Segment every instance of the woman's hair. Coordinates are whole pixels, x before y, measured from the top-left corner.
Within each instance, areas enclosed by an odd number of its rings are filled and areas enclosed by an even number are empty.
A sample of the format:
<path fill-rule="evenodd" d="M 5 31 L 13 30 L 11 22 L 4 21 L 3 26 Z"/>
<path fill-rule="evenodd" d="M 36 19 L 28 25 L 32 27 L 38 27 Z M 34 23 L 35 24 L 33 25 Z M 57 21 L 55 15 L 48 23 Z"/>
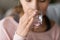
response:
<path fill-rule="evenodd" d="M 23 13 L 23 9 L 21 5 L 17 5 L 19 6 L 15 6 L 15 7 L 10 9 L 6 12 L 5 17 L 8 16 L 13 16 L 13 14 L 19 14 Z"/>
<path fill-rule="evenodd" d="M 23 12 L 23 10 L 22 5 L 19 5 L 14 7 L 15 12 L 19 13 Z"/>
<path fill-rule="evenodd" d="M 47 31 L 51 29 L 51 23 L 49 18 L 45 15 L 42 17 L 46 20 L 45 21 L 47 29 L 44 31 Z"/>
<path fill-rule="evenodd" d="M 21 5 L 17 5 L 19 6 L 15 6 L 15 7 L 10 9 L 6 12 L 5 17 L 11 16 L 18 22 L 21 15 L 19 14 L 23 14 L 23 9 Z"/>

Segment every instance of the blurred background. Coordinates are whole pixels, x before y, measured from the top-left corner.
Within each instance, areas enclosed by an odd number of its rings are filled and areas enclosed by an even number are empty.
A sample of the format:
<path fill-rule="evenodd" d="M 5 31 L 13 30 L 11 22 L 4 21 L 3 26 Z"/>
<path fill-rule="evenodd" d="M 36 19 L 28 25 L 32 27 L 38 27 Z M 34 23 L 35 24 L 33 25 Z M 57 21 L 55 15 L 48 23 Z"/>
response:
<path fill-rule="evenodd" d="M 51 1 L 48 8 L 46 14 L 47 12 L 47 16 L 51 19 L 55 20 L 55 21 L 59 26 L 60 24 L 60 0 L 51 0 Z M 0 0 L 0 20 L 4 18 L 4 16 L 8 9 L 9 10 L 11 8 L 12 8 L 18 5 L 18 0 Z"/>

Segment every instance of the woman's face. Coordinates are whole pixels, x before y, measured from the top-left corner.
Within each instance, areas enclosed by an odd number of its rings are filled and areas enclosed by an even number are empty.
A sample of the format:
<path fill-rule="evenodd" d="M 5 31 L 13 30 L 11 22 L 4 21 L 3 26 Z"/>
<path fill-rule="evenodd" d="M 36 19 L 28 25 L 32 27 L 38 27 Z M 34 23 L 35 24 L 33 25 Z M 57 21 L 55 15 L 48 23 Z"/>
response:
<path fill-rule="evenodd" d="M 31 9 L 36 10 L 37 10 L 37 14 L 38 13 L 42 11 L 42 15 L 46 15 L 46 11 L 48 6 L 49 0 L 20 0 L 21 4 L 23 8 L 23 11 L 26 12 L 30 9 L 31 11 Z M 39 20 L 38 22 L 38 17 L 36 15 L 37 19 L 35 19 L 33 23 L 34 27 L 33 25 L 34 29 L 35 30 L 40 31 L 38 30 L 43 29 L 41 28 L 37 30 L 37 28 L 39 28 L 41 26 Z M 37 25 L 38 25 L 38 26 L 37 27 Z"/>
<path fill-rule="evenodd" d="M 26 11 L 27 13 L 28 9 L 33 9 L 38 11 L 42 10 L 44 16 L 46 12 L 48 6 L 49 0 L 20 0 L 21 4 L 25 13 Z"/>

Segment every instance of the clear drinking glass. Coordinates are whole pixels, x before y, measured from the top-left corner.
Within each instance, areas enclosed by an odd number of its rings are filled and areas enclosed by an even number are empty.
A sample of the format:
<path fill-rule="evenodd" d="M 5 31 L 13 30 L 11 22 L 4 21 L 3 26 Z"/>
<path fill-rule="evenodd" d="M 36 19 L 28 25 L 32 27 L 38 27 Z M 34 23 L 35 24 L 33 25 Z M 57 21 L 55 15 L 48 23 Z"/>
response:
<path fill-rule="evenodd" d="M 39 28 L 42 23 L 43 18 L 42 11 L 39 11 L 41 12 L 36 14 L 39 14 L 35 16 L 34 19 L 33 23 L 32 24 L 31 30 L 33 30 L 35 28 Z"/>

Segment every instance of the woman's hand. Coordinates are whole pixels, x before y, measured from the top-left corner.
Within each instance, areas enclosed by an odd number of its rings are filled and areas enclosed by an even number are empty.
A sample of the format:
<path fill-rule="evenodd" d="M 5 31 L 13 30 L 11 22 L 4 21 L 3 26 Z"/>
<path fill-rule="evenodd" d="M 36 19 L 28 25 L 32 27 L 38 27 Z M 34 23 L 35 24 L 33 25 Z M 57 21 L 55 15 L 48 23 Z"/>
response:
<path fill-rule="evenodd" d="M 36 14 L 36 10 L 29 9 L 25 14 L 24 12 L 24 15 L 20 18 L 18 27 L 16 31 L 17 34 L 24 37 L 26 36 L 32 23 L 34 18 L 33 18 L 35 15 Z"/>

